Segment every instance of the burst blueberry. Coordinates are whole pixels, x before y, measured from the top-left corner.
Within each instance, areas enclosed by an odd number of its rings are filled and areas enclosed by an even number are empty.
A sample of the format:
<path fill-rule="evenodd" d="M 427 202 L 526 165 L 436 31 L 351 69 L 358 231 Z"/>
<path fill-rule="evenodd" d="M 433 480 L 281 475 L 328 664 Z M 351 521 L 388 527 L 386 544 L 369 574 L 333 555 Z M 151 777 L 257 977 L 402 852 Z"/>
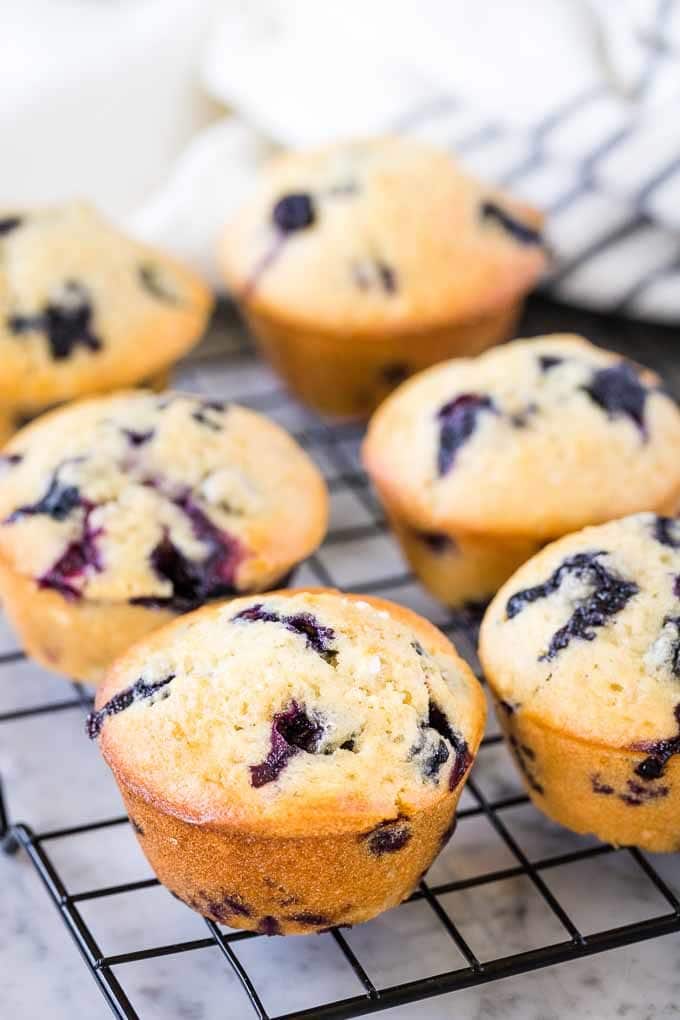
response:
<path fill-rule="evenodd" d="M 611 618 L 623 610 L 629 601 L 639 590 L 637 584 L 621 577 L 606 568 L 598 559 L 607 553 L 602 550 L 575 554 L 563 562 L 544 583 L 516 592 L 506 603 L 506 619 L 512 619 L 528 605 L 557 591 L 568 576 L 573 576 L 584 582 L 593 589 L 575 609 L 567 623 L 555 632 L 550 641 L 547 651 L 539 655 L 539 661 L 550 661 L 574 639 L 594 641 L 596 628 L 604 627 Z"/>
<path fill-rule="evenodd" d="M 645 407 L 648 391 L 642 384 L 634 367 L 630 362 L 622 361 L 616 365 L 596 371 L 590 382 L 583 389 L 595 403 L 605 411 L 610 418 L 627 417 L 633 422 L 644 438 L 648 437 L 645 420 Z"/>
<path fill-rule="evenodd" d="M 232 622 L 260 622 L 280 624 L 293 633 L 302 636 L 305 640 L 306 647 L 314 651 L 330 664 L 335 665 L 338 652 L 329 644 L 335 639 L 335 633 L 332 628 L 323 626 L 311 613 L 304 612 L 290 615 L 281 614 L 271 610 L 266 609 L 263 603 L 257 603 L 239 612 L 232 618 Z"/>
<path fill-rule="evenodd" d="M 86 722 L 86 731 L 90 739 L 95 739 L 99 736 L 107 718 L 125 711 L 132 705 L 138 702 L 152 698 L 160 692 L 164 692 L 162 697 L 168 697 L 170 692 L 165 690 L 175 677 L 173 673 L 158 681 L 147 683 L 141 677 L 132 685 L 120 691 L 107 701 L 101 709 L 91 712 L 88 716 Z"/>
<path fill-rule="evenodd" d="M 436 414 L 439 425 L 439 448 L 437 458 L 437 469 L 440 477 L 446 474 L 454 465 L 459 450 L 470 438 L 477 428 L 480 415 L 484 413 L 498 413 L 490 396 L 471 393 L 459 396 L 443 405 Z"/>
<path fill-rule="evenodd" d="M 59 295 L 47 303 L 43 311 L 32 315 L 13 315 L 8 320 L 8 328 L 17 335 L 36 331 L 45 333 L 52 357 L 56 360 L 63 360 L 70 356 L 77 347 L 82 347 L 92 352 L 98 352 L 102 346 L 101 340 L 93 330 L 93 310 L 87 290 L 76 281 L 67 281 Z"/>
<path fill-rule="evenodd" d="M 276 780 L 280 774 L 287 766 L 290 759 L 301 751 L 311 754 L 318 753 L 325 729 L 322 719 L 318 714 L 308 715 L 304 707 L 293 701 L 286 710 L 275 715 L 272 723 L 270 749 L 265 761 L 250 767 L 251 785 L 258 788 Z"/>
<path fill-rule="evenodd" d="M 307 228 L 315 222 L 316 216 L 315 205 L 312 196 L 306 193 L 291 193 L 280 198 L 273 207 L 272 218 L 274 224 L 284 234 L 293 232 Z"/>

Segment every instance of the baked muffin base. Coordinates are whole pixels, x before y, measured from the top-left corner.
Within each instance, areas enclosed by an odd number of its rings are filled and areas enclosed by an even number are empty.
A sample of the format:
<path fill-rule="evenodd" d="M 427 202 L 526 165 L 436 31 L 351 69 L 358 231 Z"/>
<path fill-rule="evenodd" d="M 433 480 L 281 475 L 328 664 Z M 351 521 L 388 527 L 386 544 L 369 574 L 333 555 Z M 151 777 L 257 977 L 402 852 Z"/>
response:
<path fill-rule="evenodd" d="M 462 608 L 467 605 L 487 602 L 516 569 L 536 552 L 545 542 L 523 537 L 502 537 L 442 532 L 428 532 L 416 530 L 397 514 L 389 512 L 391 527 L 399 542 L 405 557 L 422 584 L 437 600 L 453 608 Z"/>
<path fill-rule="evenodd" d="M 5 612 L 28 654 L 47 669 L 93 684 L 100 682 L 114 659 L 135 641 L 176 617 L 171 611 L 124 604 L 111 604 L 66 600 L 59 592 L 40 588 L 34 580 L 20 575 L 0 559 L 0 598 Z"/>
<path fill-rule="evenodd" d="M 593 834 L 604 842 L 619 846 L 634 846 L 653 852 L 675 852 L 680 850 L 680 757 L 671 757 L 658 779 L 643 779 L 634 771 L 649 756 L 645 752 L 607 747 L 553 729 L 494 698 L 497 717 L 523 779 L 528 794 L 535 806 L 555 821 L 580 834 Z"/>
<path fill-rule="evenodd" d="M 28 655 L 47 669 L 93 685 L 100 683 L 114 660 L 136 641 L 153 631 L 177 618 L 177 612 L 167 609 L 120 603 L 96 603 L 85 599 L 69 601 L 56 591 L 39 587 L 35 580 L 21 575 L 0 558 L 0 602 Z M 281 587 L 290 583 L 295 569 L 273 586 Z"/>
<path fill-rule="evenodd" d="M 374 828 L 354 833 L 287 838 L 246 834 L 217 825 L 190 823 L 137 795 L 111 763 L 138 841 L 158 879 L 177 897 L 204 916 L 233 927 L 273 934 L 312 934 L 339 925 L 351 925 L 366 921 L 407 899 L 453 832 L 455 811 L 464 783 L 462 779 L 455 791 L 429 808 L 411 816 L 378 822 Z M 376 851 L 381 839 L 387 849 Z"/>
<path fill-rule="evenodd" d="M 347 418 L 364 418 L 405 378 L 440 361 L 456 356 L 474 355 L 510 336 L 521 312 L 522 302 L 514 301 L 501 306 L 491 313 L 472 320 L 428 329 L 394 332 L 381 335 L 354 335 L 350 332 L 333 334 L 301 328 L 267 314 L 244 308 L 244 314 L 261 350 L 295 395 L 322 414 Z"/>

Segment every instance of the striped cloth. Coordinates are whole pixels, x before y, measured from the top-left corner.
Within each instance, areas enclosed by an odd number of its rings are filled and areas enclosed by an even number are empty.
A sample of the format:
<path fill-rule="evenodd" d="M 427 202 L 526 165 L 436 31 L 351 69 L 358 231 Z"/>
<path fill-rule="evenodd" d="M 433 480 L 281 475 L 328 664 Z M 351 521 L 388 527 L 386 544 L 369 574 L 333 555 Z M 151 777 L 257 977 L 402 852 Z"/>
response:
<path fill-rule="evenodd" d="M 233 107 L 238 116 L 215 124 L 194 142 L 165 188 L 132 220 L 138 232 L 169 244 L 211 273 L 208 253 L 216 227 L 240 197 L 269 142 L 289 146 L 312 144 L 346 134 L 398 131 L 447 146 L 475 172 L 548 211 L 548 239 L 556 260 L 545 287 L 562 301 L 664 322 L 680 322 L 680 0 L 516 0 L 511 4 L 461 0 L 346 0 L 341 4 L 318 4 L 318 0 L 272 0 L 266 5 L 228 3 L 210 40 L 201 71 L 210 94 Z"/>

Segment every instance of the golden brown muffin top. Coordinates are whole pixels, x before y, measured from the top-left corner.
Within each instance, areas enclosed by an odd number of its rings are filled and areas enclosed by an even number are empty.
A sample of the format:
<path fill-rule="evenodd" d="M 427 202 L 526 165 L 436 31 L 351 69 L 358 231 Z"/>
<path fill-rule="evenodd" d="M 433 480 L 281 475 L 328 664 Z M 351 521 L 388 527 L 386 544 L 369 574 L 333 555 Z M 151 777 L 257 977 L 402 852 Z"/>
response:
<path fill-rule="evenodd" d="M 520 568 L 501 589 L 489 607 L 481 629 L 480 654 L 489 681 L 496 695 L 513 711 L 517 710 L 558 730 L 610 746 L 654 750 L 645 744 L 669 741 L 669 753 L 680 753 L 680 520 L 644 513 L 583 530 L 549 545 Z"/>
<path fill-rule="evenodd" d="M 72 203 L 17 212 L 4 210 L 0 219 L 0 404 L 28 410 L 93 392 L 143 381 L 174 361 L 197 341 L 205 325 L 213 300 L 207 288 L 195 274 L 161 252 L 123 234 L 87 203 Z"/>
<path fill-rule="evenodd" d="M 517 340 L 474 358 L 458 359 L 432 367 L 399 387 L 373 415 L 363 449 L 365 466 L 387 504 L 418 529 L 551 538 L 579 528 L 639 510 L 673 508 L 680 492 L 680 411 L 655 374 L 574 335 L 551 335 L 530 340 Z"/>
<path fill-rule="evenodd" d="M 190 614 L 151 635 L 119 660 L 97 695 L 96 710 L 89 720 L 90 736 L 101 735 L 101 750 L 121 782 L 168 811 L 195 822 L 288 836 L 354 831 L 410 813 L 450 795 L 462 781 L 481 740 L 485 713 L 483 693 L 472 672 L 441 633 L 415 614 L 392 603 L 325 590 L 297 591 L 252 596 Z"/>
<path fill-rule="evenodd" d="M 341 143 L 322 149 L 286 154 L 265 169 L 253 193 L 227 227 L 221 245 L 221 261 L 229 289 L 250 308 L 294 325 L 344 334 L 378 335 L 455 323 L 491 313 L 526 294 L 547 264 L 540 233 L 541 217 L 537 211 L 464 173 L 448 153 L 412 140 L 389 137 Z"/>
<path fill-rule="evenodd" d="M 4 450 L 0 480 L 0 554 L 14 570 L 67 598 L 165 607 L 178 611 L 194 608 L 208 599 L 272 586 L 318 545 L 326 529 L 327 495 L 322 477 L 308 456 L 282 428 L 249 409 L 177 393 L 154 394 L 137 391 L 81 401 L 47 414 L 19 432 Z"/>

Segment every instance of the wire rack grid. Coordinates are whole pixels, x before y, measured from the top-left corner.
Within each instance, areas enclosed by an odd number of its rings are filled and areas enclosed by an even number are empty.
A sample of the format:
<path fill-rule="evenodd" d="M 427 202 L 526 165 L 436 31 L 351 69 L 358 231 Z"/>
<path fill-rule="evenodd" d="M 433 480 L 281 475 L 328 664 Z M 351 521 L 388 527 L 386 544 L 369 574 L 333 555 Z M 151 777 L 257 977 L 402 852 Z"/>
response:
<path fill-rule="evenodd" d="M 290 1020 L 356 1017 L 668 934 L 680 931 L 680 904 L 672 880 L 667 881 L 649 857 L 633 848 L 619 849 L 558 831 L 549 845 L 561 852 L 540 853 L 532 847 L 531 826 L 547 826 L 517 786 L 516 792 L 489 791 L 484 774 L 498 770 L 497 756 L 505 753 L 498 732 L 488 733 L 458 811 L 458 831 L 446 853 L 446 871 L 437 862 L 408 901 L 386 915 L 381 927 L 357 939 L 339 930 L 310 938 L 331 940 L 342 960 L 351 990 L 347 994 L 283 1012 L 271 1011 L 248 964 L 247 945 L 267 936 L 230 929 L 204 919 L 205 933 L 198 937 L 111 953 L 102 951 L 88 906 L 158 887 L 155 877 L 71 891 L 55 856 L 63 861 L 70 842 L 88 834 L 128 827 L 128 818 L 121 814 L 59 829 L 36 831 L 27 823 L 11 822 L 0 785 L 0 834 L 7 854 L 23 850 L 34 867 L 114 1015 L 125 1020 L 145 1020 L 126 987 L 127 967 L 141 961 L 152 962 L 208 949 L 215 950 L 243 991 L 243 1010 L 225 1015 Z M 334 508 L 342 507 L 320 551 L 305 564 L 297 580 L 386 596 L 414 604 L 455 640 L 460 650 L 474 663 L 474 620 L 444 612 L 428 602 L 393 553 L 384 520 L 355 455 L 361 431 L 354 425 L 330 425 L 296 405 L 257 361 L 246 339 L 231 327 L 228 342 L 219 334 L 188 363 L 179 380 L 186 388 L 224 390 L 222 373 L 227 372 L 240 402 L 282 420 L 325 471 Z M 469 908 L 455 910 L 459 897 L 479 892 L 497 897 L 500 888 L 522 882 L 549 920 L 537 945 L 505 953 L 475 944 L 481 930 L 468 922 Z M 598 916 L 581 925 L 570 907 L 573 889 L 584 881 L 580 868 L 588 862 L 624 860 L 651 891 L 654 903 L 645 916 L 612 926 L 613 913 L 605 902 Z M 403 933 L 398 917 L 416 903 L 427 913 L 441 940 L 433 963 L 402 981 L 381 981 L 370 961 L 376 942 Z M 91 707 L 91 695 L 86 687 L 73 682 L 62 698 L 0 713 L 0 723 Z M 467 855 L 462 869 L 455 849 L 468 826 L 485 821 L 485 839 L 494 839 L 502 850 L 502 866 L 487 866 L 487 853 Z M 10 650 L 0 656 L 0 677 L 23 661 L 23 652 Z M 210 973 L 218 996 L 221 967 L 215 962 Z M 293 955 L 309 939 L 289 939 Z M 476 910 L 490 909 L 491 896 L 481 897 Z M 510 910 L 504 922 L 510 924 L 518 911 Z M 380 561 L 380 574 L 374 574 L 376 555 Z M 278 965 L 273 957 L 267 964 L 270 970 Z M 350 574 L 361 564 L 360 576 Z M 523 814 L 523 825 L 512 821 Z"/>

